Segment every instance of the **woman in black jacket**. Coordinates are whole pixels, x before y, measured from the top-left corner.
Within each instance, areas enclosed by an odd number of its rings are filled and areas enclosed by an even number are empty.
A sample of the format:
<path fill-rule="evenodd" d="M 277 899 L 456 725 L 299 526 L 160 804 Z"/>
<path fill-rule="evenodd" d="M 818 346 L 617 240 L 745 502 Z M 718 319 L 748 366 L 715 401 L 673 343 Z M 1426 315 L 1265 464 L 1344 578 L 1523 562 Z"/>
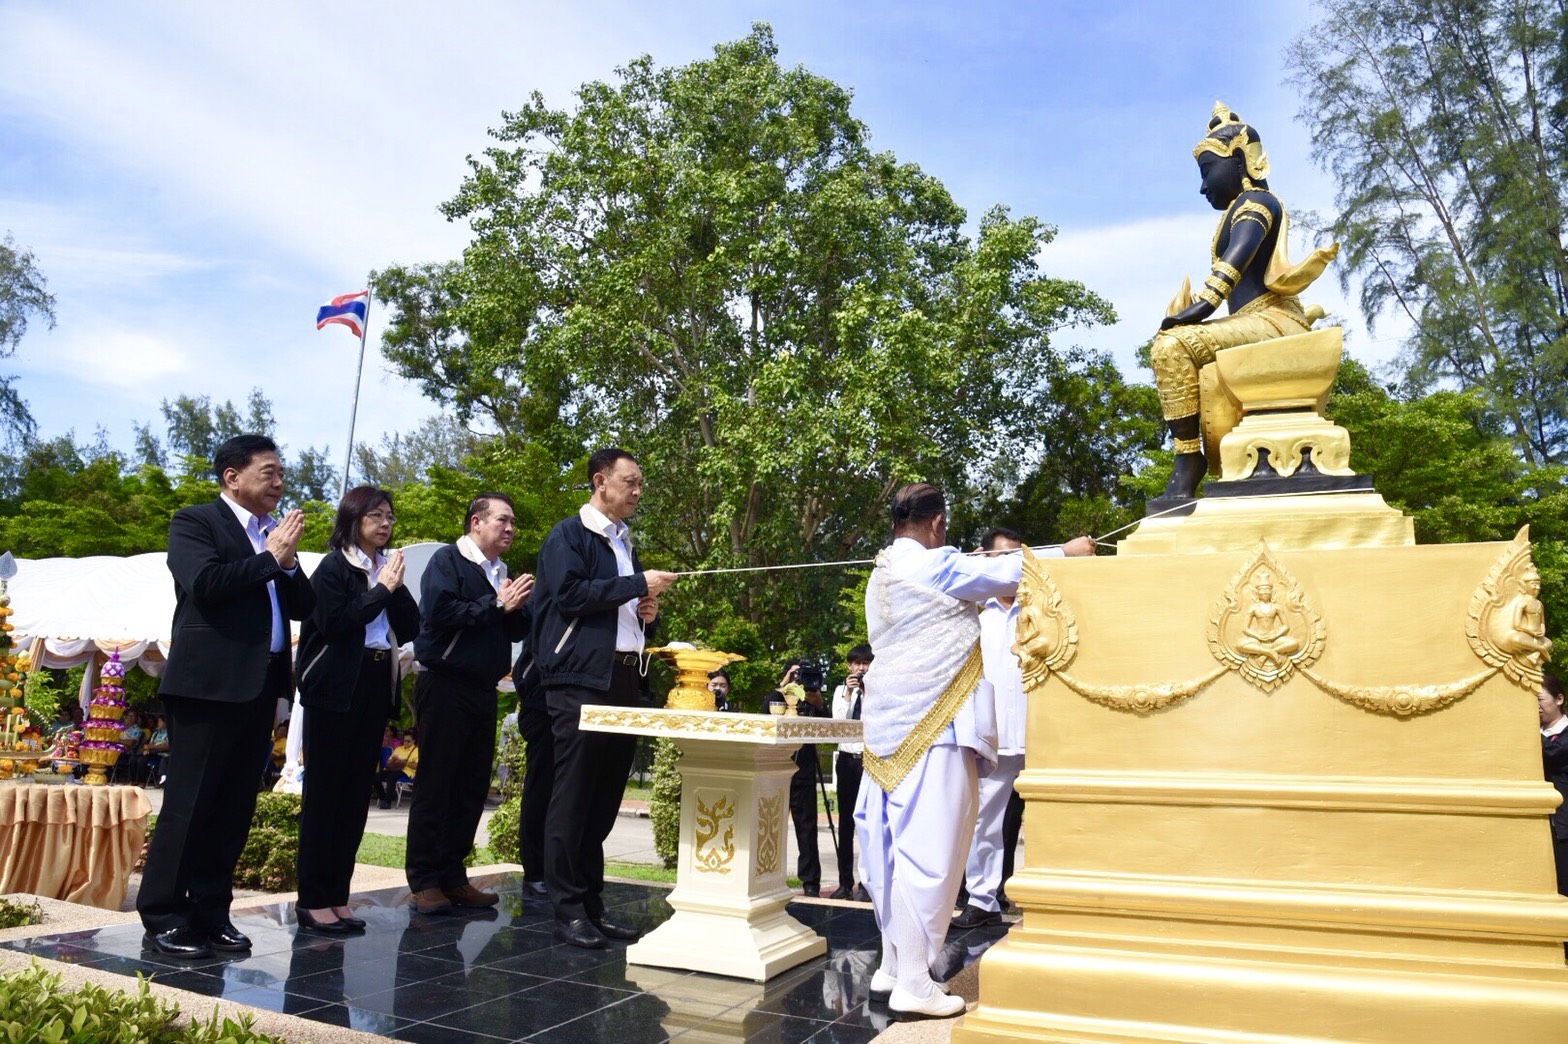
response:
<path fill-rule="evenodd" d="M 301 816 L 298 856 L 299 898 L 296 910 L 300 927 L 324 934 L 341 934 L 365 928 L 347 907 L 351 874 L 366 821 L 370 788 L 377 773 L 382 732 L 397 703 L 398 647 L 419 630 L 419 609 L 403 581 L 404 566 L 401 551 L 381 552 L 390 541 L 395 518 L 389 493 L 367 484 L 348 491 L 338 509 L 328 553 L 311 577 L 317 607 L 303 625 L 298 650 L 300 703 L 305 707 L 304 760 L 307 772 Z"/>

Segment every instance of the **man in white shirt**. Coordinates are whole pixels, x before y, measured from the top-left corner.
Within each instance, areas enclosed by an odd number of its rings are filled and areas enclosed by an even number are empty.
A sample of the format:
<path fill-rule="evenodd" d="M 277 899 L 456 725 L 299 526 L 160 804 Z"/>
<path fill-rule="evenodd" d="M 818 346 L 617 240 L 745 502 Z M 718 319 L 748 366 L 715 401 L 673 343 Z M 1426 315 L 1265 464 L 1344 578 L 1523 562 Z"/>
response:
<path fill-rule="evenodd" d="M 1011 868 L 1010 855 L 1017 842 L 1023 805 L 1012 788 L 1024 765 L 1027 727 L 1027 708 L 1020 667 L 1013 649 L 1019 607 L 1011 595 L 987 599 L 980 613 L 980 639 L 984 676 L 994 689 L 998 734 L 997 767 L 978 782 L 979 812 L 964 875 L 968 899 L 966 907 L 952 922 L 952 928 L 970 928 L 1001 923 L 1001 889 Z M 987 533 L 980 544 L 983 552 L 993 556 L 1021 554 L 1022 537 L 1014 530 L 998 526 Z M 1085 551 L 1083 542 L 1074 542 L 1072 552 Z"/>
<path fill-rule="evenodd" d="M 854 831 L 853 811 L 856 807 L 863 773 L 862 762 L 863 745 L 857 742 L 839 743 L 835 761 L 835 785 L 840 813 L 838 825 L 838 886 L 829 898 L 844 900 L 870 901 L 864 886 L 855 884 Z M 861 720 L 864 692 L 864 677 L 874 658 L 871 647 L 866 644 L 855 645 L 846 655 L 847 673 L 845 682 L 835 688 L 832 699 L 832 716 L 841 719 Z"/>

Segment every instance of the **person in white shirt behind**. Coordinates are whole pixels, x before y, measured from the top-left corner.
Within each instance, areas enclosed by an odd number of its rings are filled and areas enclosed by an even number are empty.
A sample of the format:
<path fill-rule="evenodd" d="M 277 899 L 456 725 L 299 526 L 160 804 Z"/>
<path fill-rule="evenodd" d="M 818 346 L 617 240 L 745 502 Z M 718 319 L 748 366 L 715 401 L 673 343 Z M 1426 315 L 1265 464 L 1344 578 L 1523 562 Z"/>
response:
<path fill-rule="evenodd" d="M 950 924 L 964 929 L 1002 923 L 1002 888 L 1011 869 L 1010 855 L 1017 842 L 1023 804 L 1014 791 L 1014 783 L 1024 766 L 1027 728 L 1027 706 L 1019 662 L 1013 650 L 1019 609 L 1012 595 L 988 598 L 980 612 L 980 641 L 984 676 L 994 690 L 998 736 L 996 768 L 978 782 L 979 813 L 965 869 L 965 889 L 969 895 L 965 908 Z M 1005 527 L 995 527 L 982 538 L 980 551 L 991 556 L 1019 556 L 1024 545 L 1020 533 Z M 1090 538 L 1079 538 L 1060 548 L 1044 548 L 1041 555 L 1092 555 L 1094 545 Z"/>
<path fill-rule="evenodd" d="M 901 487 L 892 500 L 893 543 L 878 555 L 866 592 L 867 629 L 876 658 L 864 681 L 873 698 L 863 707 L 865 776 L 856 815 L 868 886 L 882 937 L 882 962 L 872 978 L 871 993 L 902 1017 L 949 1017 L 964 1012 L 963 998 L 948 995 L 929 973 L 945 941 L 978 812 L 977 777 L 995 767 L 997 734 L 993 693 L 983 675 L 976 605 L 992 598 L 1014 597 L 1021 577 L 1022 556 L 970 557 L 947 545 L 946 500 L 938 489 L 923 483 Z M 1081 537 L 1062 549 L 1072 553 L 1092 553 L 1092 541 Z"/>
<path fill-rule="evenodd" d="M 863 745 L 857 742 L 845 742 L 838 745 L 835 761 L 835 787 L 841 812 L 838 827 L 838 887 L 829 897 L 838 900 L 870 901 L 864 886 L 855 884 L 856 864 L 854 842 L 855 830 L 853 812 L 857 804 L 863 773 L 862 763 Z M 864 689 L 863 677 L 874 659 L 871 647 L 865 643 L 851 648 L 845 656 L 848 672 L 844 683 L 835 688 L 832 699 L 832 714 L 833 718 L 859 720 L 862 716 Z"/>

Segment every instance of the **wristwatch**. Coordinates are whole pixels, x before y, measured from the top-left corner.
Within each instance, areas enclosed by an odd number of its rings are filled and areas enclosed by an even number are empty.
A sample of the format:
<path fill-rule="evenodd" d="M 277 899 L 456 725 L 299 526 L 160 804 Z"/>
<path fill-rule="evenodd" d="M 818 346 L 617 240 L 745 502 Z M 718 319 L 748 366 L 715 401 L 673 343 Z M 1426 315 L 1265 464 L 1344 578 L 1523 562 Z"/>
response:
<path fill-rule="evenodd" d="M 504 609 L 505 605 L 501 596 L 497 595 L 493 601 L 494 606 L 499 609 Z"/>

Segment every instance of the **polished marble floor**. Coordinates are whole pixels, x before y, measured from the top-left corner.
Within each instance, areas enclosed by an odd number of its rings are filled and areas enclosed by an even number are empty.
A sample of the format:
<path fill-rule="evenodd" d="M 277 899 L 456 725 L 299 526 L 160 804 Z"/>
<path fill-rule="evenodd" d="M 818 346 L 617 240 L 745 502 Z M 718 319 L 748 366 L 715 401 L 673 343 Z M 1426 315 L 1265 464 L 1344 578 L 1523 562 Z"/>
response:
<path fill-rule="evenodd" d="M 764 983 L 626 965 L 624 942 L 596 952 L 560 945 L 552 937 L 548 903 L 523 895 L 519 876 L 507 874 L 474 882 L 501 895 L 499 908 L 438 917 L 420 916 L 407 905 L 407 890 L 392 889 L 355 896 L 351 905 L 368 926 L 364 934 L 339 940 L 297 932 L 292 905 L 235 909 L 234 923 L 254 940 L 251 953 L 183 963 L 141 951 L 142 928 L 137 924 L 13 941 L 6 948 L 128 976 L 141 972 L 161 983 L 203 995 L 413 1042 L 494 1044 L 503 1041 L 639 1043 L 668 1041 L 829 1042 L 868 1042 L 890 1023 L 886 1006 L 868 1001 L 868 983 L 879 956 L 879 936 L 869 907 L 792 903 L 790 913 L 828 938 L 829 953 Z M 604 895 L 612 917 L 647 929 L 671 914 L 662 888 L 612 882 Z M 948 978 L 1004 935 L 1003 927 L 951 932 L 943 958 Z"/>

